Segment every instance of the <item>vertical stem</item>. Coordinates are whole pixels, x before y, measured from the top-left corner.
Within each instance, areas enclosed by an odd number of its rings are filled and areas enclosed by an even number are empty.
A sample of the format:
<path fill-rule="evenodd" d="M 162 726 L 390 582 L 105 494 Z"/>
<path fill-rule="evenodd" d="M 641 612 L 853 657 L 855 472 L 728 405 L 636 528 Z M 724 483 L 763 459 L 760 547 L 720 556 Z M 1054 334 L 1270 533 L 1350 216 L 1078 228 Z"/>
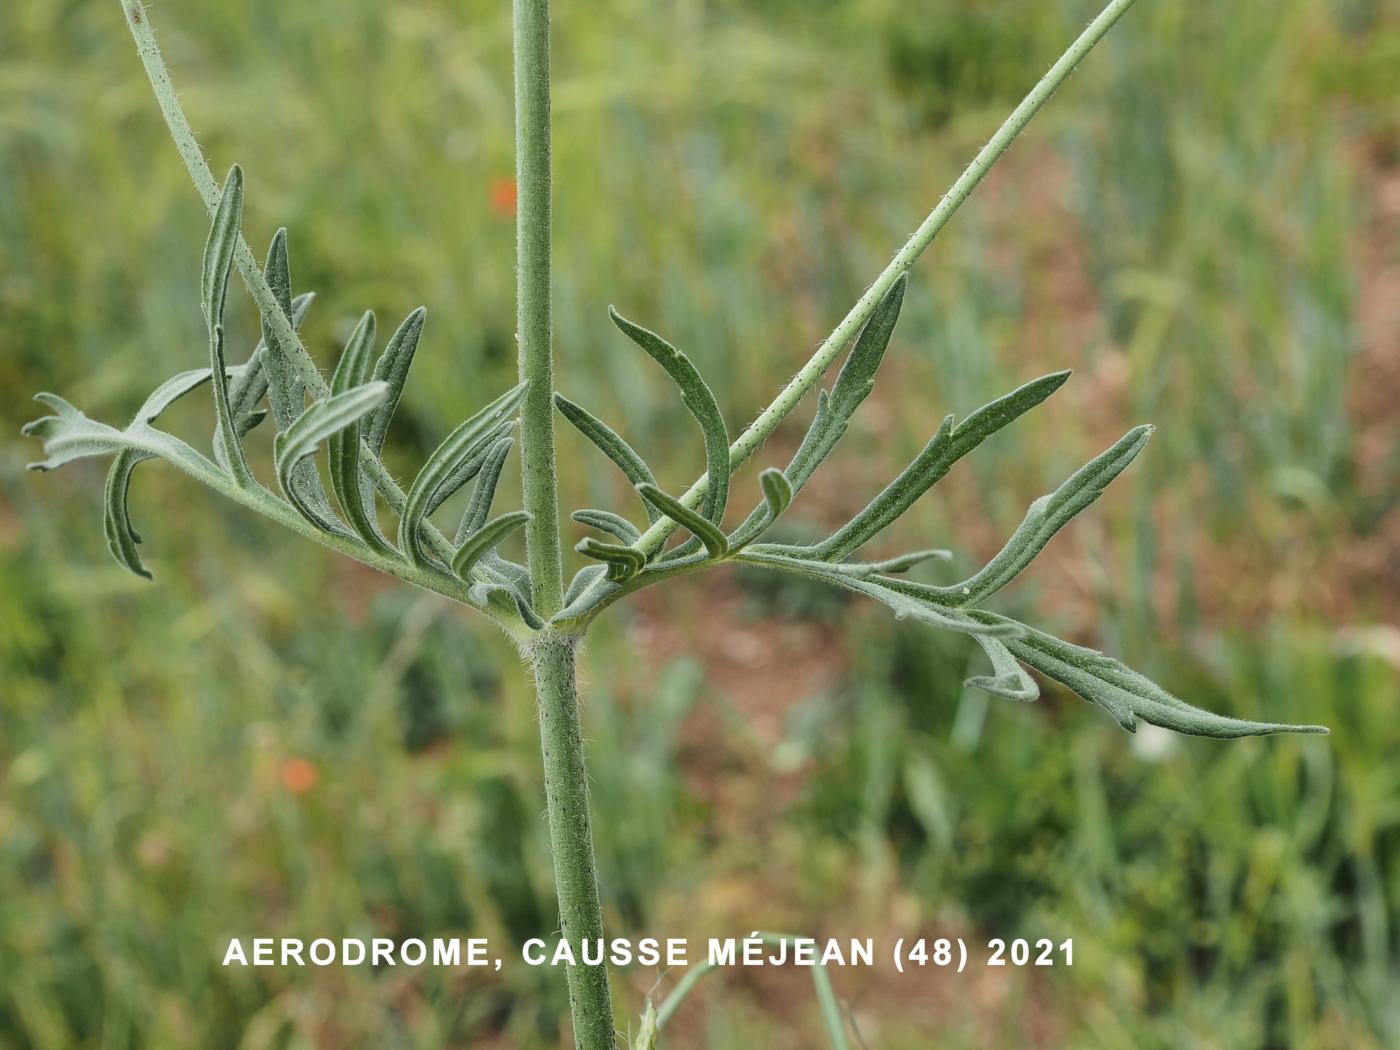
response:
<path fill-rule="evenodd" d="M 577 636 L 547 629 L 533 638 L 531 652 L 536 685 L 549 823 L 562 935 L 570 944 L 576 959 L 582 959 L 581 943 L 586 940 L 596 945 L 604 935 L 592 840 L 585 763 L 576 684 Z M 573 965 L 566 970 L 575 1040 L 579 1050 L 615 1050 L 616 1039 L 606 962 L 595 965 Z"/>
<path fill-rule="evenodd" d="M 553 426 L 551 279 L 551 136 L 548 0 L 513 0 L 515 76 L 517 219 L 517 332 L 520 378 L 529 384 L 521 410 L 521 444 L 524 508 L 530 515 L 526 535 L 535 609 L 547 619 L 559 610 L 563 590 Z"/>

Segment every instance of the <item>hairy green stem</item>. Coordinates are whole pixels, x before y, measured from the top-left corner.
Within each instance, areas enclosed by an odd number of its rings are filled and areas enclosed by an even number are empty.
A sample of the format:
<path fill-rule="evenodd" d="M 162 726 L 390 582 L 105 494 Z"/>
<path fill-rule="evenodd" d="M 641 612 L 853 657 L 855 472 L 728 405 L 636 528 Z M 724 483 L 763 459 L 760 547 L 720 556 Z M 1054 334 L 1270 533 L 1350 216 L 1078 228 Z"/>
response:
<path fill-rule="evenodd" d="M 548 814 L 562 937 L 571 945 L 575 958 L 581 958 L 581 943 L 603 938 L 603 925 L 592 840 L 584 749 L 576 684 L 578 636 L 549 628 L 531 638 L 528 649 L 535 677 Z M 575 1040 L 579 1050 L 614 1050 L 616 1039 L 606 961 L 595 965 L 571 965 L 566 970 Z"/>
<path fill-rule="evenodd" d="M 731 473 L 746 461 L 829 369 L 847 342 L 860 330 L 894 282 L 913 265 L 1023 129 L 1135 0 L 1111 0 L 1027 95 L 967 167 L 892 260 L 789 383 L 730 446 L 729 468 Z M 664 517 L 652 525 L 633 546 L 650 555 L 659 549 L 678 525 Z M 708 488 L 708 474 L 702 476 L 679 498 L 688 508 L 698 507 Z"/>
<path fill-rule="evenodd" d="M 517 332 L 520 379 L 528 384 L 521 410 L 521 454 L 524 509 L 531 515 L 525 529 L 535 609 L 547 619 L 559 610 L 563 591 L 562 564 L 554 443 L 551 290 L 551 128 L 548 0 L 514 0 L 514 65 L 517 202 Z"/>

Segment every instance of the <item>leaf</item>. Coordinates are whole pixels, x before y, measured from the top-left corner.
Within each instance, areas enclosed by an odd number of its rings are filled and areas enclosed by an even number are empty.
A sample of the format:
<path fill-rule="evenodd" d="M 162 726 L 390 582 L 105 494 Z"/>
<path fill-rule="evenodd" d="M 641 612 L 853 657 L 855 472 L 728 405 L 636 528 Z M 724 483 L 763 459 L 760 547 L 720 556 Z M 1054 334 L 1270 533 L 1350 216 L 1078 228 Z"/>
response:
<path fill-rule="evenodd" d="M 769 523 L 777 519 L 791 503 L 794 495 L 792 487 L 784 472 L 775 468 L 767 468 L 760 473 L 759 480 L 763 494 Z"/>
<path fill-rule="evenodd" d="M 262 320 L 263 343 L 266 349 L 263 366 L 268 382 L 268 399 L 277 430 L 285 430 L 306 409 L 303 383 L 291 363 L 293 348 L 283 346 L 269 318 L 264 316 Z M 264 275 L 280 307 L 291 319 L 294 326 L 298 323 L 292 299 L 286 229 L 281 227 L 276 232 L 269 247 L 264 269 Z"/>
<path fill-rule="evenodd" d="M 890 573 L 902 573 L 914 566 L 928 560 L 951 560 L 951 551 L 940 549 L 921 550 L 874 562 L 821 562 L 811 558 L 807 548 L 775 544 L 762 544 L 749 547 L 749 551 L 762 555 L 773 555 L 812 563 L 821 567 L 828 572 L 859 579 Z M 943 604 L 954 605 L 943 593 L 944 588 L 926 588 L 932 598 Z M 890 580 L 884 583 L 903 591 L 906 582 Z M 908 592 L 913 596 L 925 597 L 925 590 Z"/>
<path fill-rule="evenodd" d="M 965 682 L 966 686 L 977 688 L 1005 698 L 1021 702 L 1032 702 L 1039 697 L 1039 689 L 1034 680 L 1021 668 L 1006 645 L 997 638 L 974 634 L 974 638 L 986 653 L 992 663 L 993 675 L 969 677 Z"/>
<path fill-rule="evenodd" d="M 954 426 L 954 416 L 946 417 L 937 432 L 915 459 L 862 511 L 825 541 L 810 548 L 811 555 L 826 560 L 840 560 L 859 548 L 903 514 L 922 495 L 942 478 L 958 460 L 973 450 L 988 437 L 1046 399 L 1068 379 L 1070 372 L 1063 371 L 1041 377 L 980 408 Z"/>
<path fill-rule="evenodd" d="M 293 471 L 297 465 L 313 456 L 319 444 L 357 421 L 381 402 L 388 392 L 386 383 L 371 382 L 334 395 L 310 405 L 292 425 L 277 435 L 274 441 L 274 461 L 279 482 L 286 496 L 308 521 L 325 531 L 334 532 L 339 531 L 335 523 L 326 521 L 315 508 L 307 504 L 299 487 L 293 484 Z"/>
<path fill-rule="evenodd" d="M 242 169 L 236 164 L 229 171 L 213 218 L 203 254 L 201 286 L 201 302 L 208 329 L 211 334 L 222 322 L 228 279 L 240 235 L 244 193 Z"/>
<path fill-rule="evenodd" d="M 442 505 L 483 470 L 492 451 L 501 440 L 505 440 L 515 425 L 514 419 L 501 422 L 495 430 L 480 440 L 449 474 L 429 500 L 425 516 L 430 516 Z"/>
<path fill-rule="evenodd" d="M 565 591 L 562 601 L 565 613 L 569 611 L 569 607 L 592 585 L 606 575 L 608 566 L 604 564 L 590 564 L 579 570 L 573 577 Z"/>
<path fill-rule="evenodd" d="M 140 577 L 150 580 L 152 575 L 142 562 L 136 546 L 142 541 L 130 520 L 127 500 L 131 475 L 136 465 L 148 456 L 131 449 L 123 449 L 115 458 L 107 476 L 104 493 L 104 534 L 109 550 L 118 563 Z"/>
<path fill-rule="evenodd" d="M 1021 524 L 998 554 L 982 569 L 963 583 L 946 589 L 946 593 L 957 598 L 958 604 L 977 605 L 1003 588 L 1031 562 L 1062 527 L 1099 497 L 1107 486 L 1132 462 L 1150 438 L 1153 428 L 1147 425 L 1135 427 L 1110 448 L 1074 473 L 1055 491 L 1033 502 Z"/>
<path fill-rule="evenodd" d="M 571 513 L 572 520 L 586 526 L 612 535 L 628 546 L 636 542 L 641 538 L 642 533 L 626 519 L 609 511 L 596 509 L 580 509 Z"/>
<path fill-rule="evenodd" d="M 832 388 L 830 406 L 833 418 L 845 424 L 874 388 L 873 378 L 884 356 L 899 316 L 908 282 L 907 274 L 901 274 L 878 304 L 860 333 Z"/>
<path fill-rule="evenodd" d="M 722 520 L 727 501 L 730 474 L 729 437 L 717 400 L 691 361 L 680 351 L 654 333 L 627 320 L 610 307 L 609 315 L 618 328 L 658 363 L 679 388 L 683 402 L 699 425 L 704 437 L 708 482 L 702 508 L 703 517 L 716 525 Z"/>
<path fill-rule="evenodd" d="M 426 317 L 426 308 L 420 307 L 408 315 L 392 335 L 383 353 L 375 365 L 372 378 L 386 382 L 391 391 L 384 403 L 371 414 L 363 425 L 364 439 L 371 451 L 377 454 L 382 450 L 390 424 L 400 399 L 419 342 Z"/>
<path fill-rule="evenodd" d="M 216 461 L 231 473 L 236 483 L 244 487 L 252 483 L 252 476 L 238 438 L 230 405 L 223 350 L 223 316 L 228 280 L 236 247 L 240 239 L 243 202 L 243 182 L 241 170 L 236 164 L 230 171 L 213 217 L 203 256 L 202 283 L 202 303 L 208 328 L 212 379 L 217 420 L 214 444 Z"/>
<path fill-rule="evenodd" d="M 399 522 L 398 539 L 400 548 L 416 566 L 430 564 L 420 542 L 419 530 L 426 518 L 432 498 L 460 465 L 471 458 L 507 417 L 513 415 L 522 400 L 527 384 L 521 383 L 495 400 L 452 431 L 426 461 L 409 490 Z"/>
<path fill-rule="evenodd" d="M 469 601 L 484 609 L 490 607 L 507 616 L 516 613 L 532 630 L 540 630 L 546 625 L 525 598 L 504 585 L 492 583 L 478 583 L 470 588 L 468 595 Z"/>
<path fill-rule="evenodd" d="M 374 513 L 373 492 L 362 487 L 361 446 L 362 423 L 357 419 L 331 435 L 327 441 L 330 478 L 337 500 L 354 531 L 367 546 L 384 554 L 395 554 L 394 549 L 382 535 Z M 357 325 L 339 359 L 330 386 L 332 397 L 344 394 L 364 383 L 370 367 L 370 357 L 374 348 L 376 325 L 374 313 L 368 310 Z M 385 392 L 382 399 L 368 412 L 377 411 L 390 394 L 389 384 L 382 383 Z"/>
<path fill-rule="evenodd" d="M 585 537 L 575 546 L 575 550 L 586 557 L 605 562 L 607 566 L 607 577 L 608 581 L 623 582 L 638 574 L 646 564 L 646 556 L 634 547 L 603 543 L 590 537 Z"/>
<path fill-rule="evenodd" d="M 1126 731 L 1134 732 L 1140 720 L 1185 734 L 1223 738 L 1282 733 L 1324 734 L 1330 731 L 1324 726 L 1255 722 L 1218 715 L 1185 703 L 1136 671 L 1096 650 L 1078 646 L 986 610 L 969 610 L 968 615 L 986 624 L 1011 624 L 1021 628 L 1022 637 L 1006 640 L 1007 648 L 1016 658 L 1070 689 L 1082 698 L 1105 709 Z"/>
<path fill-rule="evenodd" d="M 56 394 L 41 392 L 33 398 L 53 409 L 57 414 L 40 418 L 24 425 L 20 431 L 23 436 L 39 438 L 43 443 L 46 460 L 28 464 L 26 469 L 38 471 L 52 470 L 80 458 L 115 454 L 127 446 L 123 433 L 108 425 L 93 420 Z"/>
<path fill-rule="evenodd" d="M 912 619 L 935 627 L 973 635 L 984 634 L 999 637 L 1012 637 L 1021 633 L 1020 625 L 984 623 L 959 610 L 928 599 L 907 595 L 890 587 L 884 578 L 870 579 L 844 570 L 845 566 L 779 553 L 759 547 L 750 547 L 736 557 L 746 563 L 818 579 L 844 589 L 876 599 L 894 611 L 897 619 Z"/>
<path fill-rule="evenodd" d="M 655 484 L 655 477 L 641 456 L 619 435 L 600 419 L 556 391 L 554 397 L 555 405 L 563 416 L 567 420 L 617 465 L 634 487 L 642 483 Z M 658 512 L 643 500 L 649 522 L 657 520 Z"/>
<path fill-rule="evenodd" d="M 472 570 L 483 555 L 498 545 L 501 540 L 525 524 L 529 519 L 529 514 L 522 510 L 502 515 L 485 524 L 468 537 L 457 549 L 452 560 L 452 569 L 462 580 L 469 580 Z"/>
<path fill-rule="evenodd" d="M 229 388 L 230 409 L 238 436 L 242 438 L 266 417 L 267 412 L 257 409 L 257 405 L 269 391 L 269 382 L 266 369 L 268 353 L 265 340 L 260 338 L 248 360 L 235 377 Z M 299 328 L 314 298 L 314 293 L 302 293 L 291 302 L 293 328 Z"/>
<path fill-rule="evenodd" d="M 644 483 L 637 486 L 637 490 L 644 499 L 659 511 L 689 531 L 702 542 L 711 558 L 721 558 L 728 552 L 728 542 L 723 532 L 709 520 L 686 507 L 678 500 L 651 484 Z"/>
<path fill-rule="evenodd" d="M 513 438 L 504 435 L 490 446 L 482 462 L 471 497 L 460 522 L 455 542 L 459 546 L 466 537 L 483 526 L 489 514 L 499 479 L 506 459 L 513 445 Z"/>

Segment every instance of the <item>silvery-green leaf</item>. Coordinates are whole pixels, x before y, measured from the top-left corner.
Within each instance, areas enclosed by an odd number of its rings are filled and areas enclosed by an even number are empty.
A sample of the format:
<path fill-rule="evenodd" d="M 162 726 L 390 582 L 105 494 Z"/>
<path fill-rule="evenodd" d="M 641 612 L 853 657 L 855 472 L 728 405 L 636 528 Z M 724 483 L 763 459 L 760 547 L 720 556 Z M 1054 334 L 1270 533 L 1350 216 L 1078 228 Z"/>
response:
<path fill-rule="evenodd" d="M 728 542 L 723 532 L 711 521 L 686 507 L 678 500 L 651 484 L 644 483 L 636 487 L 642 497 L 659 511 L 690 532 L 703 543 L 711 558 L 722 558 L 728 552 Z"/>
<path fill-rule="evenodd" d="M 491 432 L 482 437 L 452 470 L 429 499 L 425 516 L 430 516 L 449 499 L 480 474 L 486 467 L 493 451 L 502 440 L 510 440 L 508 436 L 516 424 L 513 418 L 502 422 Z"/>
<path fill-rule="evenodd" d="M 843 570 L 844 566 L 775 552 L 751 545 L 738 556 L 739 560 L 752 565 L 780 570 L 821 580 L 850 591 L 874 598 L 893 610 L 897 619 L 912 619 L 939 628 L 970 634 L 985 634 L 1000 637 L 1014 637 L 1021 633 L 1020 625 L 984 623 L 959 610 L 932 600 L 908 595 L 892 588 L 885 578 L 869 578 Z"/>
<path fill-rule="evenodd" d="M 384 383 L 371 382 L 334 395 L 312 404 L 285 430 L 278 434 L 274 441 L 274 460 L 279 482 L 289 500 L 312 523 L 326 531 L 340 532 L 338 523 L 324 519 L 316 508 L 307 504 L 299 487 L 293 484 L 293 472 L 297 464 L 310 459 L 319 445 L 336 433 L 360 419 L 387 395 L 387 387 Z"/>
<path fill-rule="evenodd" d="M 585 409 L 556 392 L 554 398 L 556 406 L 565 419 L 605 454 L 623 473 L 634 487 L 642 483 L 655 484 L 655 477 L 641 456 L 619 435 L 600 419 L 594 416 Z M 654 508 L 643 501 L 649 522 L 657 520 L 658 514 Z"/>
<path fill-rule="evenodd" d="M 472 534 L 457 548 L 452 560 L 452 569 L 462 580 L 469 580 L 472 570 L 483 555 L 498 545 L 502 539 L 525 524 L 530 516 L 522 510 L 502 515 L 488 522 Z"/>
<path fill-rule="evenodd" d="M 925 549 L 874 562 L 850 561 L 820 563 L 832 572 L 857 578 L 864 578 L 876 575 L 904 573 L 914 566 L 930 560 L 951 560 L 952 552 L 942 549 Z M 750 550 L 762 554 L 771 554 L 804 560 L 812 560 L 807 548 L 775 544 L 751 545 Z M 946 599 L 942 588 L 927 587 L 941 602 Z M 888 586 L 898 585 L 897 589 L 903 589 L 903 581 L 887 581 Z M 957 602 L 946 601 L 951 606 Z"/>
<path fill-rule="evenodd" d="M 975 634 L 974 638 L 986 653 L 992 664 L 993 676 L 975 676 L 967 679 L 965 685 L 1020 702 L 1031 702 L 1039 698 L 1039 689 L 1036 683 L 1017 662 L 1005 643 L 994 637 Z"/>
<path fill-rule="evenodd" d="M 327 441 L 329 468 L 332 488 L 346 518 L 355 532 L 366 545 L 385 554 L 394 554 L 394 549 L 382 535 L 373 511 L 374 505 L 362 483 L 361 450 L 362 423 L 357 419 L 328 437 Z M 376 324 L 373 312 L 367 310 L 354 330 L 337 364 L 330 386 L 331 396 L 341 395 L 363 384 L 368 374 L 375 341 Z M 370 412 L 383 407 L 382 399 Z M 391 396 L 386 382 L 384 398 Z"/>
<path fill-rule="evenodd" d="M 376 455 L 382 450 L 390 424 L 398 404 L 420 339 L 426 316 L 426 308 L 420 307 L 408 315 L 393 334 L 374 368 L 373 378 L 388 383 L 391 392 L 383 404 L 366 420 L 363 426 L 365 442 Z"/>
<path fill-rule="evenodd" d="M 487 520 L 504 463 L 513 445 L 513 438 L 504 435 L 490 446 L 479 469 L 473 491 L 458 528 L 454 544 L 460 546 L 467 536 L 483 526 Z"/>
<path fill-rule="evenodd" d="M 278 430 L 285 430 L 305 410 L 305 396 L 303 383 L 291 363 L 293 348 L 283 346 L 269 317 L 262 317 L 262 333 L 265 352 L 263 366 L 267 378 L 269 404 Z M 276 231 L 269 248 L 264 269 L 264 275 L 279 305 L 296 324 L 296 318 L 292 299 L 286 229 L 281 228 Z"/>
<path fill-rule="evenodd" d="M 1002 549 L 985 567 L 963 583 L 945 589 L 945 593 L 956 599 L 958 604 L 976 605 L 1003 588 L 1029 564 L 1062 527 L 1099 497 L 1107 486 L 1133 461 L 1151 436 L 1152 426 L 1136 426 L 1110 448 L 1077 471 L 1053 492 L 1034 501 L 1022 522 Z"/>
<path fill-rule="evenodd" d="M 77 459 L 93 456 L 114 455 L 126 446 L 123 433 L 108 425 L 92 420 L 58 395 L 44 392 L 35 395 L 34 399 L 54 410 L 57 414 L 40 418 L 26 424 L 21 430 L 22 435 L 41 439 L 46 456 L 45 460 L 28 464 L 27 469 L 39 471 L 53 470 Z"/>
<path fill-rule="evenodd" d="M 513 416 L 523 397 L 527 384 L 521 383 L 457 427 L 428 458 L 409 490 L 400 520 L 398 539 L 400 548 L 415 565 L 428 565 L 427 553 L 421 547 L 419 529 L 426 518 L 430 501 L 457 468 L 474 454 L 483 441 L 488 440 L 507 417 Z"/>
<path fill-rule="evenodd" d="M 636 575 L 645 566 L 646 558 L 640 551 L 628 546 L 603 543 L 590 537 L 585 537 L 575 546 L 575 550 L 582 555 L 607 563 L 607 580 L 621 582 Z"/>
<path fill-rule="evenodd" d="M 1327 734 L 1324 726 L 1256 722 L 1217 715 L 1184 702 L 1144 676 L 1100 652 L 1065 641 L 1000 615 L 981 610 L 969 610 L 968 615 L 986 624 L 1011 624 L 1021 628 L 1021 636 L 1005 640 L 1010 653 L 1017 659 L 1072 690 L 1082 698 L 1103 708 L 1126 730 L 1135 732 L 1138 720 L 1186 734 L 1223 738 L 1282 733 Z"/>
<path fill-rule="evenodd" d="M 142 562 L 137 547 L 142 539 L 130 521 L 127 499 L 131 475 L 137 463 L 149 456 L 130 449 L 125 449 L 117 454 L 107 476 L 104 494 L 104 534 L 109 550 L 118 563 L 140 577 L 150 580 L 152 575 Z"/>
<path fill-rule="evenodd" d="M 234 165 L 230 170 L 213 217 L 203 256 L 201 288 L 201 301 L 209 333 L 222 324 L 228 278 L 241 231 L 241 220 L 243 205 L 243 178 L 240 166 Z"/>
<path fill-rule="evenodd" d="M 620 515 L 604 510 L 596 509 L 580 509 L 571 513 L 572 520 L 591 528 L 608 533 L 629 546 L 641 538 L 642 532 Z"/>
<path fill-rule="evenodd" d="M 831 390 L 830 409 L 834 418 L 842 421 L 843 427 L 874 388 L 873 378 L 884 356 L 899 316 L 908 281 L 907 274 L 901 274 L 881 300 L 862 329 Z"/>
<path fill-rule="evenodd" d="M 717 401 L 698 371 L 686 355 L 654 333 L 627 320 L 610 307 L 609 314 L 616 326 L 660 365 L 680 390 L 682 401 L 700 426 L 704 439 L 708 482 L 701 512 L 705 520 L 717 524 L 722 520 L 727 501 L 730 471 L 729 440 L 727 429 Z"/>
<path fill-rule="evenodd" d="M 514 611 L 532 630 L 540 630 L 545 626 L 544 622 L 534 610 L 528 601 L 511 589 L 501 584 L 479 583 L 472 586 L 468 592 L 469 601 L 481 608 L 492 608 L 508 617 Z"/>
<path fill-rule="evenodd" d="M 841 560 L 863 545 L 908 510 L 913 503 L 946 474 L 957 461 L 977 447 L 988 437 L 1046 399 L 1066 381 L 1071 373 L 1063 371 L 1041 377 L 980 408 L 956 425 L 951 415 L 946 417 L 935 435 L 913 461 L 859 514 L 825 541 L 811 548 L 810 555 L 825 560 Z"/>
<path fill-rule="evenodd" d="M 599 582 L 607 573 L 607 564 L 593 564 L 585 566 L 576 573 L 566 589 L 563 599 L 563 604 L 566 611 L 592 584 Z"/>
<path fill-rule="evenodd" d="M 269 384 L 265 359 L 268 355 L 265 339 L 260 338 L 248 360 L 239 370 L 229 369 L 232 379 L 229 389 L 230 408 L 236 425 L 236 431 L 241 439 L 266 417 L 267 411 L 258 409 L 257 405 L 268 392 Z M 302 293 L 291 302 L 293 328 L 299 328 L 314 298 L 314 293 Z"/>
<path fill-rule="evenodd" d="M 793 489 L 784 472 L 775 468 L 767 468 L 760 473 L 759 480 L 765 503 L 767 516 L 769 523 L 776 520 L 787 508 L 793 500 Z"/>
<path fill-rule="evenodd" d="M 241 170 L 236 164 L 230 171 L 213 218 L 203 257 L 202 282 L 202 301 L 209 334 L 211 376 L 217 417 L 214 445 L 216 460 L 229 471 L 238 485 L 248 485 L 252 479 L 237 433 L 230 405 L 223 350 L 223 316 L 228 280 L 240 235 L 243 203 L 243 183 Z"/>

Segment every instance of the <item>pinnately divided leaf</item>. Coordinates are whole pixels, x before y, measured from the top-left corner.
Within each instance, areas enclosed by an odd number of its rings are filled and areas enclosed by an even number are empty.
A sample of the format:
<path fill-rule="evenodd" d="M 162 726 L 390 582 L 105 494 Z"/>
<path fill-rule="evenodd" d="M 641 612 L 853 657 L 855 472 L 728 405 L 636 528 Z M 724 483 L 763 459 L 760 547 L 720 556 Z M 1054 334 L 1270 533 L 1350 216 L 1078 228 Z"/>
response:
<path fill-rule="evenodd" d="M 420 307 L 409 314 L 394 332 L 374 368 L 372 378 L 386 382 L 391 390 L 388 397 L 365 421 L 362 427 L 366 444 L 376 455 L 382 450 L 392 418 L 399 402 L 421 335 L 426 317 L 426 308 Z"/>
<path fill-rule="evenodd" d="M 382 535 L 374 514 L 373 490 L 363 487 L 361 461 L 363 422 L 357 419 L 330 436 L 327 441 L 330 479 L 337 500 L 354 531 L 367 546 L 384 554 L 393 554 L 393 548 Z M 330 386 L 331 396 L 341 395 L 365 383 L 375 342 L 376 324 L 374 313 L 368 310 L 357 325 L 339 359 Z M 377 411 L 392 393 L 389 383 L 383 383 L 384 396 L 367 414 Z"/>
<path fill-rule="evenodd" d="M 705 547 L 711 558 L 721 558 L 728 552 L 728 541 L 719 527 L 711 521 L 686 507 L 677 500 L 654 485 L 644 483 L 637 486 L 638 493 L 656 509 L 693 534 Z"/>
<path fill-rule="evenodd" d="M 381 382 L 371 382 L 342 392 L 311 404 L 293 424 L 277 435 L 274 441 L 274 459 L 277 476 L 284 493 L 293 504 L 311 523 L 328 532 L 340 532 L 337 526 L 326 521 L 305 503 L 298 486 L 293 484 L 293 471 L 299 463 L 313 456 L 318 446 L 333 435 L 356 422 L 381 402 L 388 392 L 387 385 Z"/>
<path fill-rule="evenodd" d="M 432 499 L 457 468 L 471 459 L 496 432 L 501 423 L 514 414 L 524 395 L 527 384 L 521 383 L 495 400 L 452 431 L 424 463 L 408 492 L 400 519 L 398 537 L 399 547 L 415 565 L 423 566 L 430 563 L 420 541 L 420 528 L 426 519 Z"/>
<path fill-rule="evenodd" d="M 626 319 L 610 306 L 609 314 L 615 325 L 633 342 L 657 362 L 678 387 L 684 404 L 700 426 L 704 439 L 708 483 L 702 507 L 703 518 L 717 525 L 722 520 L 727 501 L 730 470 L 728 432 L 716 398 L 696 368 L 686 355 L 656 334 Z"/>
<path fill-rule="evenodd" d="M 1126 731 L 1135 732 L 1139 720 L 1184 734 L 1224 738 L 1282 733 L 1324 734 L 1329 731 L 1323 726 L 1257 722 L 1221 716 L 1185 703 L 1136 671 L 1096 650 L 1072 644 L 1008 618 L 983 610 L 969 610 L 967 614 L 982 623 L 1012 625 L 1022 629 L 1019 637 L 1006 638 L 1006 646 L 1014 657 L 1070 689 L 1082 698 L 1106 710 Z"/>
<path fill-rule="evenodd" d="M 457 549 L 452 560 L 452 570 L 462 579 L 469 580 L 473 568 L 482 557 L 508 535 L 523 526 L 529 519 L 529 515 L 521 510 L 502 515 L 486 523 L 467 538 Z"/>
<path fill-rule="evenodd" d="M 556 391 L 554 398 L 555 405 L 564 418 L 606 455 L 623 473 L 634 487 L 642 483 L 655 484 L 656 478 L 640 455 L 619 435 L 600 419 Z M 656 521 L 659 515 L 655 508 L 643 501 L 649 522 Z"/>
<path fill-rule="evenodd" d="M 1070 372 L 1063 371 L 1043 376 L 980 408 L 956 425 L 950 414 L 921 452 L 866 508 L 829 538 L 811 549 L 811 555 L 826 560 L 839 560 L 861 547 L 905 512 L 922 495 L 946 474 L 957 461 L 977 447 L 988 437 L 1046 399 L 1068 379 Z"/>

